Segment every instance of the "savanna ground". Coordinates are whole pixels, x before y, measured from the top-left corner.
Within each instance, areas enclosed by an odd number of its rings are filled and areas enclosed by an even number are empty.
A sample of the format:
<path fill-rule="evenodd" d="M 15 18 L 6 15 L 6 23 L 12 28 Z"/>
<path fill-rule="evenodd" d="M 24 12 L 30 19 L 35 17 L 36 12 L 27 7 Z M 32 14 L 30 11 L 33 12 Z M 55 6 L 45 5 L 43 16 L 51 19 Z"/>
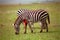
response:
<path fill-rule="evenodd" d="M 0 8 L 0 40 L 60 40 L 60 3 L 47 3 L 49 4 L 45 3 L 47 4 L 37 4 L 23 5 L 13 5 L 15 6 L 11 5 L 1 5 Z M 51 24 L 49 24 L 49 32 L 45 32 L 45 29 L 44 32 L 40 33 L 39 34 L 40 29 L 40 25 L 37 23 L 34 24 L 34 33 L 31 33 L 29 27 L 27 29 L 27 34 L 22 33 L 24 32 L 24 28 L 23 24 L 21 24 L 20 29 L 20 34 L 18 35 L 13 34 L 15 33 L 14 30 L 14 28 L 12 24 L 13 24 L 17 17 L 17 14 L 16 13 L 19 8 L 30 9 L 43 9 L 48 11 L 46 12 L 48 12 L 50 16 Z"/>

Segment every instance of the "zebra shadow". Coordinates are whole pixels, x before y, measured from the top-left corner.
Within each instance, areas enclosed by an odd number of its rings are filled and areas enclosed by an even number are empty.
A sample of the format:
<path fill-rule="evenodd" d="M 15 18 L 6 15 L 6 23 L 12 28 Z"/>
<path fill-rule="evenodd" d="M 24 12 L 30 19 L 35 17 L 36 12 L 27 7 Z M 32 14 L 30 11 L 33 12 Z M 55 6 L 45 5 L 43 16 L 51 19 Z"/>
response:
<path fill-rule="evenodd" d="M 60 31 L 50 31 L 47 33 L 59 33 Z"/>
<path fill-rule="evenodd" d="M 38 31 L 34 31 L 33 34 L 39 33 L 47 33 L 49 34 L 50 33 L 60 33 L 60 31 L 50 31 L 46 32 L 46 31 L 40 32 L 41 31 L 36 32 Z"/>

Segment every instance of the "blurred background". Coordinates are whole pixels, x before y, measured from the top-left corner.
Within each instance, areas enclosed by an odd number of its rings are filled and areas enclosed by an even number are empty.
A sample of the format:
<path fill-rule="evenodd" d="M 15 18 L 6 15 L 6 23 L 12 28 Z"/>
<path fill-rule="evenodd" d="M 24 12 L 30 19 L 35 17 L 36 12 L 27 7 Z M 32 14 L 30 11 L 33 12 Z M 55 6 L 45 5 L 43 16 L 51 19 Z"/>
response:
<path fill-rule="evenodd" d="M 43 3 L 46 2 L 44 3 L 51 2 L 60 2 L 60 0 L 0 0 L 0 4 L 26 4 L 37 3 Z"/>
<path fill-rule="evenodd" d="M 0 40 L 60 40 L 60 0 L 0 0 Z M 49 14 L 51 23 L 47 25 L 49 26 L 48 29 L 49 27 L 48 31 L 49 30 L 48 34 L 47 31 L 46 33 L 44 29 L 44 32 L 40 33 L 39 34 L 40 28 L 40 27 L 39 23 L 35 23 L 34 26 L 34 31 L 33 35 L 30 31 L 29 26 L 27 28 L 27 34 L 25 34 L 27 35 L 23 34 L 24 30 L 24 26 L 22 23 L 20 26 L 20 34 L 19 35 L 15 35 L 14 25 L 13 27 L 12 23 L 13 25 L 17 17 L 17 10 L 22 9 L 20 8 L 25 9 L 33 10 L 37 9 L 35 10 L 40 9 L 46 10 Z"/>

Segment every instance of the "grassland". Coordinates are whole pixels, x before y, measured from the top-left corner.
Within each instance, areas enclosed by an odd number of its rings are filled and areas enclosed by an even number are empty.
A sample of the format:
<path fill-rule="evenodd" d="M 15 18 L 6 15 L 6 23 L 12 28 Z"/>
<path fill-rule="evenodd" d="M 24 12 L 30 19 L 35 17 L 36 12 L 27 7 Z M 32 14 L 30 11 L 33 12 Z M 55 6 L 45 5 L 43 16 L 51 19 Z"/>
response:
<path fill-rule="evenodd" d="M 0 8 L 0 40 L 60 40 L 60 3 L 47 3 L 49 4 L 45 3 L 47 4 L 37 4 L 23 5 L 13 5 L 15 6 L 11 5 L 5 5 L 7 6 L 1 5 Z M 12 25 L 17 17 L 17 14 L 16 13 L 19 8 L 30 9 L 34 9 L 32 10 L 37 9 L 42 9 L 46 10 L 49 14 L 50 16 L 51 24 L 49 24 L 49 32 L 48 33 L 44 31 L 43 33 L 39 33 L 40 29 L 40 27 L 38 23 L 35 23 L 34 26 L 34 32 L 33 35 L 30 31 L 29 27 L 28 26 L 27 33 L 28 34 L 23 34 L 24 30 L 24 27 L 22 23 L 20 29 L 20 34 L 19 35 L 15 35 L 14 32 L 14 27 Z"/>

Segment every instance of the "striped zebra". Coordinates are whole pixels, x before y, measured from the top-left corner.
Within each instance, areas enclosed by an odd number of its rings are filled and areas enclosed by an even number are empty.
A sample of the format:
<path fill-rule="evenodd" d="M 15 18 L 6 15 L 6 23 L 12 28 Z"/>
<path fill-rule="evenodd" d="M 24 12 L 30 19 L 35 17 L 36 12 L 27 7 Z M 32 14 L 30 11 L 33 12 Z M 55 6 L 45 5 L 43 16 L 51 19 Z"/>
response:
<path fill-rule="evenodd" d="M 26 9 L 20 9 L 17 14 L 19 15 L 18 18 L 16 19 L 15 23 L 14 22 L 15 30 L 16 30 L 16 34 L 18 34 L 19 33 L 19 25 L 22 23 L 23 20 L 26 19 L 31 30 L 31 32 L 33 32 L 33 29 L 31 27 L 34 23 L 36 23 L 36 22 L 40 22 L 40 25 L 41 25 L 41 31 L 40 32 L 42 32 L 43 29 L 46 29 L 46 31 L 48 32 L 48 25 L 47 25 L 47 21 L 46 20 L 48 19 L 48 22 L 50 24 L 49 14 L 47 13 L 47 11 L 40 9 L 39 10 L 26 10 Z M 26 30 L 25 30 L 25 33 L 26 33 Z M 25 28 L 26 29 L 26 28 Z"/>

